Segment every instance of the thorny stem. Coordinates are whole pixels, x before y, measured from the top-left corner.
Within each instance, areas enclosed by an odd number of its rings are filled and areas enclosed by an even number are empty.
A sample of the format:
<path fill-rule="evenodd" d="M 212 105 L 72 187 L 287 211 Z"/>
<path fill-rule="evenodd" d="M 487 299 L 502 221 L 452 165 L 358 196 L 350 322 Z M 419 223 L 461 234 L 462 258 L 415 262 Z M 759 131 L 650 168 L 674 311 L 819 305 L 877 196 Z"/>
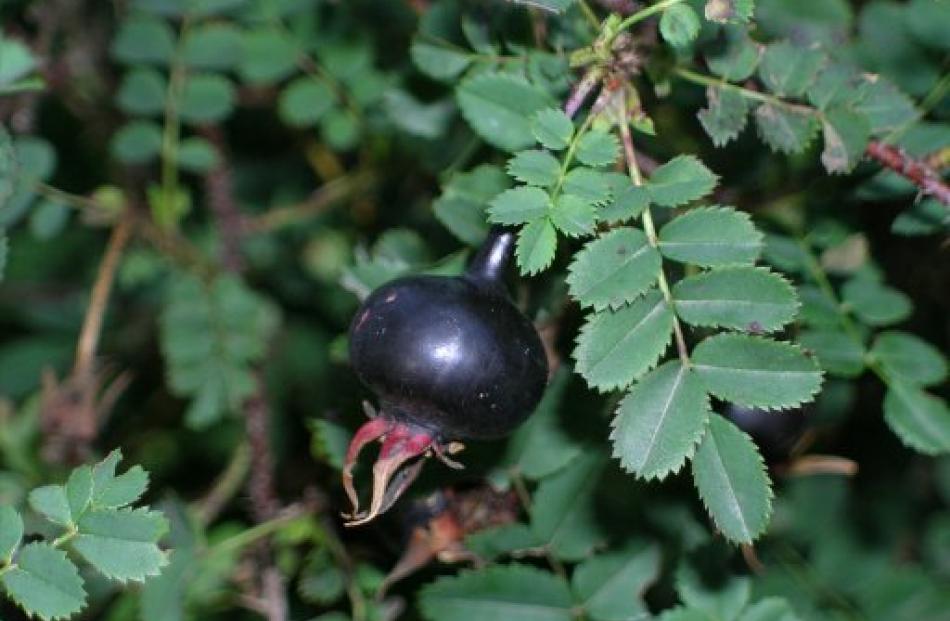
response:
<path fill-rule="evenodd" d="M 685 337 L 678 317 L 675 312 L 675 308 L 669 284 L 661 265 L 658 277 L 658 285 L 666 303 L 673 314 L 673 325 L 674 337 L 679 357 L 684 366 L 689 367 L 691 363 Z M 629 173 L 634 185 L 639 186 L 643 185 L 643 179 L 637 163 L 635 151 L 629 125 L 626 121 L 626 100 L 623 119 L 619 124 L 620 131 Z M 646 207 L 642 215 L 643 226 L 649 242 L 654 248 L 658 247 L 657 235 L 650 208 Z"/>
<path fill-rule="evenodd" d="M 130 237 L 132 226 L 130 216 L 125 215 L 113 229 L 92 290 L 89 305 L 83 323 L 78 341 L 74 370 L 74 374 L 80 377 L 90 375 L 93 370 L 96 351 L 111 290 L 122 253 Z"/>
<path fill-rule="evenodd" d="M 925 193 L 933 196 L 945 205 L 950 206 L 950 186 L 942 180 L 941 176 L 924 162 L 914 159 L 901 149 L 885 143 L 896 133 L 892 132 L 882 141 L 871 140 L 864 151 L 866 155 L 881 165 L 898 173 L 913 183 Z M 769 104 L 795 112 L 814 116 L 823 120 L 824 116 L 823 112 L 812 107 L 786 101 L 776 96 L 730 83 L 724 80 L 705 75 L 680 67 L 674 73 L 683 79 L 696 84 L 732 91 L 745 98 Z M 943 85 L 943 79 L 936 90 L 939 94 L 950 87 L 950 81 Z"/>

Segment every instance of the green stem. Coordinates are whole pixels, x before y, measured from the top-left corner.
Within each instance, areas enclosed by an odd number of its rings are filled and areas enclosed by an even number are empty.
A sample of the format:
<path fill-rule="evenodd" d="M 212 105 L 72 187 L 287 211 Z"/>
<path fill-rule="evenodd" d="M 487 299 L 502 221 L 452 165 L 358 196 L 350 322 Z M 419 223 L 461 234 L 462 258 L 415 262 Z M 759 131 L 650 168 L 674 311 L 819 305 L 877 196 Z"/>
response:
<path fill-rule="evenodd" d="M 36 182 L 34 189 L 36 193 L 41 195 L 54 201 L 79 210 L 100 210 L 104 208 L 94 200 L 84 196 L 71 193 L 42 182 Z"/>
<path fill-rule="evenodd" d="M 572 163 L 581 138 L 593 122 L 593 115 L 588 115 L 577 131 L 574 135 L 568 147 L 558 175 L 558 179 L 551 193 L 552 205 L 558 197 L 565 181 L 570 164 Z"/>
<path fill-rule="evenodd" d="M 156 213 L 153 206 L 153 214 L 159 227 L 167 231 L 176 224 L 175 214 L 171 211 L 177 202 L 178 188 L 178 153 L 180 138 L 180 122 L 178 106 L 187 75 L 187 70 L 182 60 L 184 44 L 189 26 L 187 15 L 180 28 L 177 46 L 171 62 L 169 83 L 167 88 L 163 123 L 161 177 L 162 212 Z"/>
<path fill-rule="evenodd" d="M 16 569 L 17 565 L 9 561 L 0 567 L 0 576 L 2 576 L 6 573 L 15 569 Z"/>
<path fill-rule="evenodd" d="M 700 85 L 718 88 L 734 92 L 746 98 L 801 113 L 808 114 L 821 115 L 820 111 L 811 107 L 786 101 L 776 96 L 747 88 L 731 83 L 723 79 L 699 73 L 683 68 L 679 68 L 674 71 L 675 75 L 687 81 Z"/>
<path fill-rule="evenodd" d="M 661 1 L 643 9 L 631 15 L 618 24 L 617 33 L 629 28 L 635 24 L 667 9 L 677 4 L 684 2 L 686 0 L 661 0 Z"/>
<path fill-rule="evenodd" d="M 240 549 L 258 540 L 266 537 L 278 531 L 288 523 L 306 515 L 306 511 L 298 511 L 283 515 L 259 524 L 233 536 L 219 542 L 213 546 L 215 552 Z"/>
<path fill-rule="evenodd" d="M 58 548 L 64 545 L 70 541 L 78 535 L 78 530 L 75 526 L 71 526 L 64 534 L 54 540 L 51 544 L 53 548 Z"/>

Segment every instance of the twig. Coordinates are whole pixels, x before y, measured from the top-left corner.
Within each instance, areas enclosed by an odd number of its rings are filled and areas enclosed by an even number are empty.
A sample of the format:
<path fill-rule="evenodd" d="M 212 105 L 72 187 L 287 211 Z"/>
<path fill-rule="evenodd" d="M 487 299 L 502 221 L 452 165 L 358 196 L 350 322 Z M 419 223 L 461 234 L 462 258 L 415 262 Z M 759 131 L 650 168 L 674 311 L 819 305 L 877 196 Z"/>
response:
<path fill-rule="evenodd" d="M 350 176 L 341 177 L 325 184 L 304 201 L 290 206 L 272 209 L 256 217 L 243 219 L 242 229 L 247 234 L 270 232 L 308 220 L 318 215 L 341 201 L 367 191 L 375 185 L 375 176 L 371 173 L 365 172 Z"/>
<path fill-rule="evenodd" d="M 911 157 L 901 148 L 878 141 L 871 141 L 865 151 L 868 156 L 882 165 L 896 172 L 910 181 L 920 188 L 923 193 L 931 195 L 945 205 L 950 206 L 950 186 L 941 179 L 940 175 L 924 163 Z"/>
<path fill-rule="evenodd" d="M 78 341 L 74 370 L 74 374 L 79 377 L 89 376 L 94 368 L 96 351 L 110 294 L 121 255 L 130 237 L 131 229 L 131 220 L 129 216 L 124 216 L 113 229 L 93 287 L 88 308 L 83 323 Z"/>
<path fill-rule="evenodd" d="M 598 84 L 603 76 L 603 69 L 597 65 L 588 69 L 582 78 L 573 88 L 564 106 L 565 113 L 569 118 L 573 118 L 591 93 Z"/>
<path fill-rule="evenodd" d="M 205 526 L 210 525 L 242 487 L 248 474 L 250 463 L 250 451 L 247 443 L 242 443 L 234 451 L 226 470 L 221 474 L 205 497 L 196 503 L 195 512 L 197 520 Z"/>
<path fill-rule="evenodd" d="M 201 128 L 200 133 L 218 150 L 220 163 L 204 177 L 205 188 L 209 206 L 215 218 L 218 230 L 222 238 L 221 251 L 221 260 L 227 271 L 238 273 L 244 270 L 245 264 L 241 251 L 240 242 L 242 234 L 242 218 L 231 190 L 232 184 L 232 177 L 227 155 L 227 146 L 220 129 L 214 125 Z"/>

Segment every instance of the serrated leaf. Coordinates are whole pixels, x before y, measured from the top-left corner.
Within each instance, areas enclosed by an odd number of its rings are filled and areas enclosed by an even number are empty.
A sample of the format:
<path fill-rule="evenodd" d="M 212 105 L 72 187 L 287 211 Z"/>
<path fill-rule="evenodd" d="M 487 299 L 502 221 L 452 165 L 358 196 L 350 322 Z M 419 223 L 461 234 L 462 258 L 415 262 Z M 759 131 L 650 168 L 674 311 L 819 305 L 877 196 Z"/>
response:
<path fill-rule="evenodd" d="M 546 216 L 551 208 L 550 199 L 547 192 L 536 187 L 520 186 L 501 193 L 490 202 L 488 211 L 489 221 L 497 224 L 514 225 L 535 221 Z"/>
<path fill-rule="evenodd" d="M 120 109 L 130 114 L 147 116 L 160 114 L 164 110 L 167 85 L 164 74 L 154 69 L 140 67 L 126 73 L 123 78 L 116 96 L 116 101 Z"/>
<path fill-rule="evenodd" d="M 24 525 L 21 517 L 17 511 L 11 506 L 3 505 L 0 508 L 0 565 L 7 563 L 19 545 L 24 532 Z"/>
<path fill-rule="evenodd" d="M 807 91 L 808 100 L 819 109 L 823 110 L 833 107 L 849 107 L 860 99 L 861 93 L 860 89 L 861 79 L 860 74 L 851 66 L 833 62 L 822 70 Z"/>
<path fill-rule="evenodd" d="M 901 380 L 892 379 L 888 383 L 888 390 L 884 400 L 884 413 L 887 424 L 902 441 L 906 445 L 924 454 L 935 455 L 950 453 L 950 412 L 945 401 Z"/>
<path fill-rule="evenodd" d="M 517 263 L 522 274 L 528 275 L 537 273 L 547 268 L 553 260 L 557 245 L 557 237 L 555 228 L 548 218 L 543 218 L 529 223 L 520 230 L 516 247 Z"/>
<path fill-rule="evenodd" d="M 751 438 L 722 416 L 712 416 L 704 436 L 692 460 L 693 479 L 705 506 L 719 529 L 726 538 L 737 543 L 750 543 L 766 530 L 771 510 L 771 485 L 763 460 Z"/>
<path fill-rule="evenodd" d="M 601 391 L 606 391 L 627 386 L 654 366 L 668 345 L 672 335 L 674 315 L 658 290 L 653 290 L 634 302 L 617 310 L 608 309 L 589 315 L 582 329 L 573 356 L 577 362 L 576 370 L 590 385 Z"/>
<path fill-rule="evenodd" d="M 232 68 L 239 62 L 242 52 L 242 43 L 241 30 L 228 23 L 202 23 L 188 29 L 183 43 L 182 58 L 185 64 L 194 69 L 221 70 L 227 70 Z"/>
<path fill-rule="evenodd" d="M 870 139 L 870 126 L 866 116 L 846 109 L 839 109 L 828 111 L 822 118 L 822 123 L 824 139 L 824 149 L 821 156 L 822 163 L 829 173 L 843 173 L 850 172 L 859 162 Z"/>
<path fill-rule="evenodd" d="M 650 197 L 645 187 L 634 185 L 628 176 L 617 173 L 605 173 L 610 188 L 612 200 L 598 211 L 599 220 L 609 223 L 621 223 L 639 216 L 649 204 Z"/>
<path fill-rule="evenodd" d="M 611 185 L 607 174 L 586 167 L 578 167 L 573 169 L 565 176 L 562 188 L 562 193 L 574 195 L 592 205 L 603 205 L 611 199 Z"/>
<path fill-rule="evenodd" d="M 918 118 L 918 112 L 912 100 L 889 81 L 881 76 L 876 76 L 867 79 L 859 90 L 860 94 L 859 100 L 853 107 L 856 113 L 864 114 L 869 119 L 872 135 L 879 135 L 895 130 Z"/>
<path fill-rule="evenodd" d="M 620 404 L 612 424 L 613 457 L 619 459 L 624 469 L 646 479 L 662 479 L 671 473 L 677 472 L 694 451 L 703 434 L 710 412 L 709 399 L 702 385 L 691 370 L 679 361 L 669 361 L 646 375 L 633 387 Z"/>
<path fill-rule="evenodd" d="M 807 357 L 794 345 L 756 336 L 737 334 L 719 334 L 707 338 L 696 347 L 692 356 L 695 371 L 708 390 L 716 397 L 742 405 L 767 409 L 786 409 L 811 400 L 818 391 L 822 382 L 822 375 L 816 363 Z"/>
<path fill-rule="evenodd" d="M 104 482 L 96 485 L 92 503 L 99 508 L 119 508 L 130 504 L 138 500 L 148 487 L 149 479 L 148 473 L 140 466 L 134 466 L 121 475 L 115 476 Z"/>
<path fill-rule="evenodd" d="M 69 507 L 73 521 L 84 512 L 91 502 L 93 493 L 93 479 L 92 468 L 88 466 L 82 466 L 73 470 L 67 481 L 65 488 Z"/>
<path fill-rule="evenodd" d="M 110 146 L 111 153 L 122 162 L 128 164 L 144 164 L 154 159 L 161 150 L 162 138 L 162 129 L 156 124 L 149 121 L 133 121 L 121 127 L 113 137 Z"/>
<path fill-rule="evenodd" d="M 179 143 L 178 158 L 178 164 L 182 169 L 199 174 L 204 174 L 218 166 L 220 158 L 216 149 L 210 142 L 197 136 L 184 139 Z"/>
<path fill-rule="evenodd" d="M 0 576 L 0 582 L 4 586 L 7 596 L 29 614 L 45 620 L 65 619 L 79 612 L 85 604 L 86 596 L 78 570 L 63 552 L 45 543 L 32 543 L 23 547 L 18 555 L 16 567 Z"/>
<path fill-rule="evenodd" d="M 554 108 L 546 108 L 536 113 L 531 122 L 531 131 L 538 142 L 548 149 L 559 150 L 567 148 L 573 135 L 574 127 L 570 118 L 561 110 Z"/>
<path fill-rule="evenodd" d="M 291 127 L 308 127 L 317 124 L 333 107 L 336 103 L 336 96 L 331 88 L 325 81 L 312 76 L 307 76 L 293 81 L 281 90 L 277 104 L 277 111 L 282 121 Z"/>
<path fill-rule="evenodd" d="M 738 618 L 738 621 L 800 621 L 800 617 L 795 612 L 786 600 L 778 597 L 769 597 L 754 603 L 744 610 Z"/>
<path fill-rule="evenodd" d="M 289 32 L 275 27 L 266 26 L 245 31 L 242 38 L 242 52 L 237 69 L 242 81 L 252 83 L 272 83 L 287 77 L 294 72 L 301 52 L 297 43 Z"/>
<path fill-rule="evenodd" d="M 571 194 L 561 194 L 557 199 L 550 213 L 550 220 L 559 231 L 570 237 L 584 236 L 593 233 L 596 225 L 596 212 L 594 206 L 586 200 Z"/>
<path fill-rule="evenodd" d="M 759 67 L 759 75 L 768 90 L 779 96 L 801 96 L 814 82 L 816 77 L 828 59 L 820 49 L 799 47 L 787 41 L 767 45 Z"/>
<path fill-rule="evenodd" d="M 237 97 L 234 86 L 230 80 L 220 74 L 196 74 L 188 76 L 182 89 L 178 108 L 182 120 L 187 123 L 196 124 L 204 124 L 218 122 L 230 115 L 235 105 Z"/>
<path fill-rule="evenodd" d="M 437 219 L 459 239 L 471 245 L 476 245 L 482 242 L 488 231 L 485 214 L 489 201 L 510 186 L 510 180 L 500 167 L 486 164 L 477 167 L 470 171 L 453 175 L 443 190 L 442 194 L 433 204 L 433 210 Z"/>
<path fill-rule="evenodd" d="M 422 589 L 419 598 L 419 604 L 423 617 L 431 621 L 498 621 L 502 619 L 516 621 L 569 621 L 573 618 L 571 594 L 567 584 L 553 575 L 536 568 L 522 565 L 497 565 L 474 571 L 464 571 L 454 576 L 442 577 Z"/>
<path fill-rule="evenodd" d="M 655 545 L 649 546 L 628 546 L 625 550 L 597 555 L 587 560 L 576 568 L 572 576 L 572 589 L 585 613 L 585 617 L 595 621 L 626 621 L 647 615 L 648 611 L 642 600 L 643 593 L 659 576 L 661 557 L 659 548 Z"/>
<path fill-rule="evenodd" d="M 520 550 L 534 549 L 541 545 L 528 525 L 520 523 L 512 523 L 480 530 L 465 537 L 465 547 L 482 558 L 491 559 Z"/>
<path fill-rule="evenodd" d="M 729 26 L 721 30 L 719 36 L 704 56 L 711 71 L 728 81 L 735 82 L 740 82 L 750 77 L 756 69 L 760 59 L 760 48 L 750 38 L 746 28 L 735 26 Z"/>
<path fill-rule="evenodd" d="M 661 258 L 656 249 L 650 245 L 645 234 L 636 228 L 618 228 L 586 244 L 584 248 L 576 254 L 569 268 L 569 274 L 566 280 L 571 296 L 583 306 L 592 306 L 598 311 L 608 307 L 618 309 L 624 304 L 634 300 L 656 281 L 661 267 Z"/>
<path fill-rule="evenodd" d="M 793 319 L 797 311 L 798 303 L 794 288 L 782 277 L 763 268 L 747 267 L 728 267 L 686 277 L 673 286 L 674 306 L 678 316 L 686 322 L 698 326 L 713 326 L 738 330 L 771 332 L 779 329 Z"/>
<path fill-rule="evenodd" d="M 898 215 L 892 223 L 891 231 L 896 234 L 908 236 L 928 235 L 943 230 L 950 232 L 950 210 L 946 209 L 936 198 L 927 198 L 916 203 Z"/>
<path fill-rule="evenodd" d="M 28 500 L 31 508 L 52 522 L 61 526 L 68 526 L 72 524 L 72 517 L 65 487 L 61 485 L 48 485 L 34 489 L 29 493 Z"/>
<path fill-rule="evenodd" d="M 558 179 L 560 171 L 560 163 L 549 152 L 538 150 L 527 150 L 516 153 L 508 162 L 507 169 L 508 174 L 518 180 L 531 185 L 546 187 L 554 185 Z"/>
<path fill-rule="evenodd" d="M 738 136 L 744 128 L 747 122 L 749 107 L 748 100 L 740 94 L 732 90 L 710 86 L 707 90 L 707 107 L 699 111 L 697 117 L 715 146 L 723 146 Z"/>
<path fill-rule="evenodd" d="M 597 483 L 603 471 L 605 463 L 600 454 L 588 452 L 572 462 L 570 466 L 543 480 L 534 494 L 531 509 L 531 529 L 538 542 L 563 560 L 578 560 L 587 556 L 597 546 L 603 543 L 606 537 L 600 528 L 596 517 L 593 498 Z"/>
<path fill-rule="evenodd" d="M 756 261 L 763 247 L 763 236 L 753 225 L 748 214 L 724 207 L 703 207 L 693 209 L 664 225 L 659 232 L 658 246 L 661 253 L 668 259 L 710 267 L 738 264 L 751 264 Z"/>
<path fill-rule="evenodd" d="M 471 64 L 473 57 L 466 50 L 458 49 L 436 41 L 430 41 L 425 34 L 420 33 L 413 38 L 410 48 L 410 57 L 417 68 L 425 74 L 435 79 L 446 81 L 454 79 L 460 74 Z"/>
<path fill-rule="evenodd" d="M 760 136 L 772 150 L 790 154 L 801 152 L 807 147 L 813 136 L 818 125 L 814 115 L 805 111 L 784 107 L 770 103 L 766 103 L 759 106 L 755 112 L 755 117 L 758 131 Z"/>
<path fill-rule="evenodd" d="M 718 177 L 714 174 L 697 158 L 691 155 L 680 155 L 655 170 L 646 186 L 653 203 L 667 207 L 677 207 L 705 196 L 712 191 L 716 184 Z"/>
<path fill-rule="evenodd" d="M 480 73 L 464 80 L 457 86 L 456 95 L 463 116 L 477 134 L 491 144 L 501 149 L 513 152 L 530 146 L 535 140 L 531 129 L 531 117 L 538 111 L 552 104 L 547 93 L 515 75 L 503 73 Z"/>
<path fill-rule="evenodd" d="M 600 130 L 591 130 L 583 135 L 578 142 L 574 157 L 582 163 L 594 167 L 599 167 L 611 165 L 616 161 L 619 151 L 619 144 L 616 137 L 611 133 Z"/>
<path fill-rule="evenodd" d="M 910 384 L 925 386 L 940 384 L 946 379 L 948 370 L 946 357 L 936 347 L 914 335 L 906 332 L 890 331 L 880 333 L 876 338 L 871 348 L 871 353 L 889 376 Z"/>
<path fill-rule="evenodd" d="M 340 568 L 334 565 L 328 554 L 317 554 L 312 557 L 303 570 L 298 585 L 298 591 L 303 599 L 309 603 L 323 605 L 331 604 L 340 598 L 346 589 L 346 577 Z"/>
<path fill-rule="evenodd" d="M 823 369 L 831 374 L 843 377 L 855 377 L 861 374 L 864 369 L 864 348 L 850 336 L 840 330 L 820 328 L 802 331 L 799 335 L 798 340 L 801 345 L 814 353 Z"/>
<path fill-rule="evenodd" d="M 516 4 L 521 4 L 537 8 L 556 14 L 562 13 L 568 9 L 575 0 L 511 0 Z"/>
<path fill-rule="evenodd" d="M 118 509 L 94 509 L 85 513 L 78 522 L 79 534 L 71 543 L 72 548 L 98 571 L 108 578 L 120 581 L 143 581 L 146 577 L 157 575 L 167 563 L 167 556 L 155 545 L 168 529 L 168 523 L 161 514 L 144 510 Z"/>
<path fill-rule="evenodd" d="M 659 26 L 661 34 L 666 41 L 675 47 L 684 47 L 693 41 L 699 33 L 700 27 L 699 17 L 691 7 L 685 4 L 676 4 L 665 10 L 661 17 Z"/>
<path fill-rule="evenodd" d="M 704 13 L 707 20 L 723 23 L 736 22 L 742 23 L 747 22 L 752 18 L 755 6 L 755 0 L 707 0 Z"/>
<path fill-rule="evenodd" d="M 882 326 L 900 322 L 909 316 L 913 308 L 910 298 L 898 290 L 869 279 L 861 278 L 854 278 L 844 284 L 841 291 L 843 303 L 849 307 L 861 321 L 873 326 Z"/>
<path fill-rule="evenodd" d="M 174 53 L 175 41 L 175 36 L 168 22 L 163 19 L 141 16 L 137 16 L 123 20 L 112 42 L 111 51 L 113 57 L 125 63 L 131 64 L 140 63 L 167 63 Z"/>

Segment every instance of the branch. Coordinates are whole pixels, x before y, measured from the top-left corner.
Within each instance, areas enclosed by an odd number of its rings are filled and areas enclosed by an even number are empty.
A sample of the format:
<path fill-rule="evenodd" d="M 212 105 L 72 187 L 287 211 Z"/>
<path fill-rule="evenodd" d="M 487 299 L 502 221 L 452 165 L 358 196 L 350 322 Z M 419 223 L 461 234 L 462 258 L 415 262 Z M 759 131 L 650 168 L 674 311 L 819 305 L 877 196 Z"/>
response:
<path fill-rule="evenodd" d="M 946 206 L 950 206 L 950 186 L 942 180 L 939 174 L 923 162 L 915 159 L 908 155 L 903 149 L 878 141 L 871 141 L 865 151 L 866 155 L 885 167 L 893 170 L 919 187 L 923 193 L 933 196 Z"/>

